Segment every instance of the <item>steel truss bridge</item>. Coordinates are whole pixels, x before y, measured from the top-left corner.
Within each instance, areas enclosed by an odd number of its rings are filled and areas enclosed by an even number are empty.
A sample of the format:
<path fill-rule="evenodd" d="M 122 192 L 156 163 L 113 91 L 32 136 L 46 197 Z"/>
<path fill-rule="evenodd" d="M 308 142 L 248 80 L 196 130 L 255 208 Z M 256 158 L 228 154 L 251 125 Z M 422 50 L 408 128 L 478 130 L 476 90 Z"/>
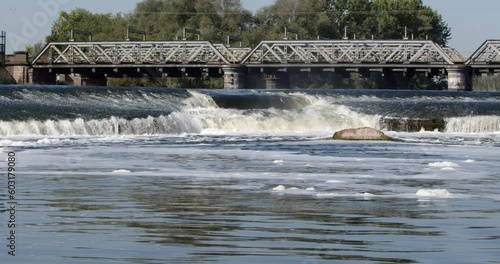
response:
<path fill-rule="evenodd" d="M 204 72 L 209 76 L 226 78 L 226 88 L 245 88 L 245 75 L 255 69 L 264 74 L 273 75 L 278 71 L 285 72 L 292 68 L 307 71 L 315 70 L 332 72 L 355 71 L 382 72 L 386 71 L 403 72 L 422 72 L 426 74 L 448 73 L 449 77 L 458 84 L 466 81 L 469 69 L 475 74 L 500 72 L 500 40 L 487 40 L 470 58 L 465 59 L 453 48 L 443 47 L 429 40 L 278 40 L 274 41 L 263 41 L 254 48 L 234 48 L 205 41 L 127 41 L 105 42 L 59 42 L 49 43 L 32 61 L 32 67 L 36 70 L 57 74 L 77 73 L 94 75 L 119 76 L 126 75 L 130 76 L 146 74 L 153 76 L 174 76 L 183 75 L 196 76 Z"/>

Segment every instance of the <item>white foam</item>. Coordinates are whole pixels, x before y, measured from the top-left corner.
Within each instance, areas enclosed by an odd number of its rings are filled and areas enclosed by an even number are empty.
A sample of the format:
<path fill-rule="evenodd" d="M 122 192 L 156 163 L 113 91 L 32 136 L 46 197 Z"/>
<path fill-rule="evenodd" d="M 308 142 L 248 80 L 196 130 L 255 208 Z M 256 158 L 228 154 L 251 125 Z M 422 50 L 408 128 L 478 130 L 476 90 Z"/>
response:
<path fill-rule="evenodd" d="M 343 183 L 346 181 L 336 180 L 327 180 L 326 183 Z"/>
<path fill-rule="evenodd" d="M 279 160 L 274 160 L 273 163 L 276 164 L 281 165 L 285 162 L 281 159 Z"/>
<path fill-rule="evenodd" d="M 357 196 L 370 197 L 375 196 L 376 195 L 366 192 L 365 193 L 361 193 L 355 195 Z"/>
<path fill-rule="evenodd" d="M 322 198 L 333 197 L 337 197 L 341 195 L 337 193 L 319 193 L 315 195 L 317 196 L 316 197 Z"/>
<path fill-rule="evenodd" d="M 467 116 L 465 117 L 460 117 L 450 118 L 446 119 L 446 132 L 476 133 L 499 132 L 500 130 L 500 116 Z"/>
<path fill-rule="evenodd" d="M 112 173 L 131 173 L 131 171 L 129 170 L 123 169 L 119 169 L 117 170 L 113 170 Z"/>
<path fill-rule="evenodd" d="M 442 167 L 441 170 L 446 171 L 454 171 L 457 170 L 453 167 Z"/>
<path fill-rule="evenodd" d="M 275 187 L 272 189 L 275 191 L 282 191 L 286 190 L 286 187 L 282 185 L 279 185 Z"/>
<path fill-rule="evenodd" d="M 417 197 L 418 196 L 423 197 L 449 197 L 454 196 L 446 189 L 421 189 L 416 192 Z"/>
<path fill-rule="evenodd" d="M 2 140 L 0 140 L 0 146 L 28 146 L 33 144 L 29 142 L 20 141 L 17 141 L 6 139 Z"/>
<path fill-rule="evenodd" d="M 475 163 L 476 161 L 472 159 L 468 159 L 463 162 L 467 163 Z"/>
<path fill-rule="evenodd" d="M 310 188 L 306 188 L 306 191 L 315 191 L 317 190 L 313 187 L 308 187 Z"/>
<path fill-rule="evenodd" d="M 453 168 L 454 167 L 458 167 L 459 165 L 455 163 L 447 161 L 443 161 L 445 162 L 439 162 L 429 163 L 428 165 L 429 167 L 444 168 L 449 167 Z"/>

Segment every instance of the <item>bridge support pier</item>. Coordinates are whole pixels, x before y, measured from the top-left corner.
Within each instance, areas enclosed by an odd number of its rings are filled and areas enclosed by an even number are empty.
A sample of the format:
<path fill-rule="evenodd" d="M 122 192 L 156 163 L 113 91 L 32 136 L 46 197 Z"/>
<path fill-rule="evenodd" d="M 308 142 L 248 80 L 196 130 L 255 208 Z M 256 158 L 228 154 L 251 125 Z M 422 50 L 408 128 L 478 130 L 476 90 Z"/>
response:
<path fill-rule="evenodd" d="M 449 67 L 446 69 L 448 74 L 448 90 L 455 91 L 467 91 L 471 90 L 471 87 L 469 75 L 469 70 L 465 65 L 461 65 L 459 66 L 455 66 Z"/>
<path fill-rule="evenodd" d="M 224 89 L 245 89 L 246 87 L 246 67 L 241 65 L 233 65 L 231 66 L 223 67 L 224 77 Z"/>

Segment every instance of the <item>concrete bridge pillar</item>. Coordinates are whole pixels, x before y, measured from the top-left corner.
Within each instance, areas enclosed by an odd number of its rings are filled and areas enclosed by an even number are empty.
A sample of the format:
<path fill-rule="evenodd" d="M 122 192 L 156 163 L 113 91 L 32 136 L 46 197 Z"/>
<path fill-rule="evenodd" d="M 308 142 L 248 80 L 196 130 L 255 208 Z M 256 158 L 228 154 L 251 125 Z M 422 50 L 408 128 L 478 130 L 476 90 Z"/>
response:
<path fill-rule="evenodd" d="M 449 67 L 446 69 L 448 74 L 448 90 L 455 91 L 466 91 L 471 90 L 471 85 L 469 75 L 469 68 L 464 65 L 459 65 L 457 66 L 453 66 Z"/>
<path fill-rule="evenodd" d="M 223 67 L 224 77 L 224 89 L 245 89 L 246 87 L 246 67 L 245 67 L 241 65 L 230 65 L 232 66 Z"/>

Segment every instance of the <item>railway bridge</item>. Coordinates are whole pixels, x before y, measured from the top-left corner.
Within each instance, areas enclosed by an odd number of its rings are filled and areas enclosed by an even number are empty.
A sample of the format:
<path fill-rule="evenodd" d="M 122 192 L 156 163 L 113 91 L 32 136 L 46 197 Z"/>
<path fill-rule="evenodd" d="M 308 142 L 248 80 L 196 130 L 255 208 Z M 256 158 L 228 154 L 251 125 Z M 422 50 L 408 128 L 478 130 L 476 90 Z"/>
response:
<path fill-rule="evenodd" d="M 486 40 L 470 58 L 465 59 L 453 48 L 441 46 L 429 40 L 265 40 L 253 48 L 236 48 L 204 41 L 179 40 L 175 41 L 127 41 L 102 42 L 93 41 L 79 42 L 51 42 L 30 62 L 33 69 L 33 82 L 38 83 L 54 83 L 57 75 L 70 76 L 79 75 L 86 80 L 85 85 L 102 84 L 107 77 L 138 77 L 146 75 L 153 77 L 203 76 L 224 78 L 224 88 L 229 89 L 260 88 L 253 80 L 264 77 L 266 88 L 280 88 L 289 87 L 288 76 L 302 74 L 306 76 L 312 72 L 333 76 L 343 76 L 355 72 L 365 76 L 378 75 L 383 77 L 397 74 L 408 77 L 417 74 L 422 74 L 430 78 L 438 75 L 448 75 L 448 90 L 471 90 L 470 80 L 473 75 L 500 74 L 500 40 Z"/>

